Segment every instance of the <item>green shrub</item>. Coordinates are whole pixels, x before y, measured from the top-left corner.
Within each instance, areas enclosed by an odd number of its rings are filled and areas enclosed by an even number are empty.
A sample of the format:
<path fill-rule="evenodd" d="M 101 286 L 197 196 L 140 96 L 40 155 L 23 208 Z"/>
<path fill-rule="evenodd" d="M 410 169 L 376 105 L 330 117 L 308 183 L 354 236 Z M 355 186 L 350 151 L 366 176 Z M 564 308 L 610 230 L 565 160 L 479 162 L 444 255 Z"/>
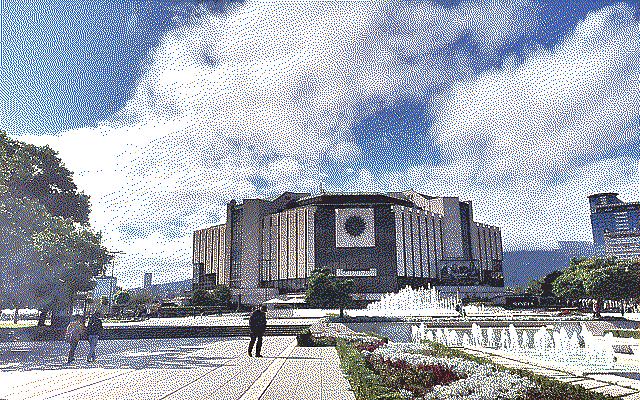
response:
<path fill-rule="evenodd" d="M 336 348 L 340 357 L 342 367 L 345 372 L 355 394 L 356 400 L 399 400 L 403 399 L 402 395 L 398 392 L 386 387 L 381 381 L 380 377 L 372 370 L 368 366 L 366 361 L 360 351 L 340 339 L 337 343 Z"/>
<path fill-rule="evenodd" d="M 615 330 L 611 330 L 605 331 L 605 334 L 610 332 L 612 333 L 614 337 L 625 338 L 629 338 L 640 339 L 640 332 L 639 330 L 627 329 L 617 329 Z"/>

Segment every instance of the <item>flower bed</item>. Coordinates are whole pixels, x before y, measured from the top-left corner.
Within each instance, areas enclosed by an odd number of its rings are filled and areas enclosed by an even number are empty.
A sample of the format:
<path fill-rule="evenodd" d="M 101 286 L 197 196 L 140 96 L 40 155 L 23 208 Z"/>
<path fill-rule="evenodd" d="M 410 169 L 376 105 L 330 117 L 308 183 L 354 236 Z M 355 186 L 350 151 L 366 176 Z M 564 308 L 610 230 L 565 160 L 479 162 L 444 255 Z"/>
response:
<path fill-rule="evenodd" d="M 344 369 L 358 400 L 397 400 L 401 399 L 456 400 L 470 399 L 479 400 L 609 400 L 614 398 L 599 393 L 591 392 L 580 386 L 576 386 L 521 370 L 507 368 L 492 362 L 434 342 L 420 344 L 406 343 L 388 343 L 387 339 L 373 335 L 354 332 L 343 324 L 329 323 L 325 321 L 312 326 L 309 332 L 315 344 L 336 345 Z"/>
<path fill-rule="evenodd" d="M 381 376 L 382 381 L 410 398 L 439 399 L 474 399 L 478 400 L 507 399 L 522 399 L 528 391 L 534 387 L 533 383 L 529 380 L 506 371 L 501 371 L 492 366 L 480 364 L 476 362 L 459 358 L 444 357 L 435 355 L 428 346 L 413 344 L 395 344 L 381 345 L 373 351 L 363 350 L 364 356 L 371 368 Z"/>

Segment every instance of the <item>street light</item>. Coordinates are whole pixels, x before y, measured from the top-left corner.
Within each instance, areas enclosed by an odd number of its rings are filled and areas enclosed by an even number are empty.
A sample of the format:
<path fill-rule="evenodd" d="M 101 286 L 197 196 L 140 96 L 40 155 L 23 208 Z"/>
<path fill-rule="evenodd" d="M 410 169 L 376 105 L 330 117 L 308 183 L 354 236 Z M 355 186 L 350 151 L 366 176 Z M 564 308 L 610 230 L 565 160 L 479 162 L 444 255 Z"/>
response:
<path fill-rule="evenodd" d="M 117 251 L 107 251 L 107 254 L 112 255 L 111 264 L 112 269 L 111 274 L 111 279 L 109 282 L 109 286 L 108 305 L 109 313 L 111 313 L 112 309 L 113 296 L 115 291 L 116 286 L 114 281 L 115 279 L 114 271 L 115 269 L 115 256 L 127 254 L 125 252 L 116 250 Z"/>

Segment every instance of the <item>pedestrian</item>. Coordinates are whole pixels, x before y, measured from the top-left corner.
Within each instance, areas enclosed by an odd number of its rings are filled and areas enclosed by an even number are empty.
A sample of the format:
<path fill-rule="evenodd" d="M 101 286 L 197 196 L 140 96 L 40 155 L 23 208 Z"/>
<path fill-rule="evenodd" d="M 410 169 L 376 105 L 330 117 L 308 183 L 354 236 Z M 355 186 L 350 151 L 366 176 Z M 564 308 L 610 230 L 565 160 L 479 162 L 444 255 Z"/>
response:
<path fill-rule="evenodd" d="M 601 317 L 601 303 L 599 299 L 596 299 L 593 304 L 593 314 L 594 319 L 600 319 Z"/>
<path fill-rule="evenodd" d="M 97 343 L 99 339 L 103 332 L 103 327 L 101 318 L 100 314 L 96 312 L 90 316 L 87 326 L 87 333 L 89 344 L 89 352 L 87 358 L 87 362 L 94 362 L 96 358 L 96 349 Z"/>
<path fill-rule="evenodd" d="M 250 336 L 250 341 L 249 346 L 248 353 L 251 358 L 252 354 L 252 351 L 255 343 L 256 349 L 255 357 L 262 357 L 261 352 L 263 338 L 266 328 L 266 312 L 267 310 L 265 305 L 255 309 L 251 315 L 249 320 Z"/>
<path fill-rule="evenodd" d="M 75 352 L 79 342 L 83 337 L 85 333 L 84 321 L 84 317 L 81 315 L 74 315 L 71 321 L 68 325 L 66 329 L 65 338 L 69 345 L 69 349 L 67 363 L 69 364 L 75 360 Z"/>

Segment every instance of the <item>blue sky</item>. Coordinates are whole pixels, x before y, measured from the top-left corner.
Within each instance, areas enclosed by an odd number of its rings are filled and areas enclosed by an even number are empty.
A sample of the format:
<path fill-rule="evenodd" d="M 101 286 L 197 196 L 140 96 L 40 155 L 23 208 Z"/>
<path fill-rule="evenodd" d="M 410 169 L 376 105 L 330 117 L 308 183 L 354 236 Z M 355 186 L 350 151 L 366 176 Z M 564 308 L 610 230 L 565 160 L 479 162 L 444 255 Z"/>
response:
<path fill-rule="evenodd" d="M 1 4 L 2 22 L 2 66 L 1 119 L 3 128 L 16 135 L 30 133 L 45 134 L 96 124 L 120 109 L 131 95 L 145 59 L 163 35 L 176 24 L 175 19 L 185 14 L 197 1 L 184 1 L 98 0 L 89 2 L 70 0 L 41 0 L 9 1 L 3 0 Z M 506 55 L 521 52 L 533 45 L 553 46 L 567 34 L 588 12 L 617 2 L 609 0 L 538 1 L 539 22 L 535 30 L 504 46 L 494 55 L 479 54 L 470 41 L 461 40 L 456 47 L 478 56 L 473 59 L 478 71 L 501 64 Z M 384 137 L 399 138 L 398 144 L 404 144 L 407 129 L 413 131 L 427 124 L 424 107 L 400 104 L 387 107 L 358 124 L 356 129 L 364 144 L 370 142 L 370 137 L 381 130 L 392 130 Z M 454 6 L 460 1 L 438 1 L 437 3 Z M 217 2 L 210 1 L 212 8 Z"/>
<path fill-rule="evenodd" d="M 475 219 L 501 226 L 507 248 L 552 246 L 556 240 L 589 240 L 587 193 L 618 190 L 626 200 L 637 200 L 640 118 L 638 3 L 609 1 L 532 1 L 522 0 L 355 3 L 248 1 L 222 6 L 216 1 L 1 1 L 0 127 L 19 138 L 55 147 L 75 174 L 80 187 L 92 196 L 94 226 L 104 231 L 113 248 L 126 251 L 130 283 L 143 271 L 153 271 L 164 280 L 189 276 L 190 233 L 196 228 L 224 220 L 224 204 L 230 199 L 273 195 L 284 190 L 317 190 L 319 179 L 332 190 L 398 190 L 413 188 L 434 195 L 452 195 L 474 200 Z"/>

